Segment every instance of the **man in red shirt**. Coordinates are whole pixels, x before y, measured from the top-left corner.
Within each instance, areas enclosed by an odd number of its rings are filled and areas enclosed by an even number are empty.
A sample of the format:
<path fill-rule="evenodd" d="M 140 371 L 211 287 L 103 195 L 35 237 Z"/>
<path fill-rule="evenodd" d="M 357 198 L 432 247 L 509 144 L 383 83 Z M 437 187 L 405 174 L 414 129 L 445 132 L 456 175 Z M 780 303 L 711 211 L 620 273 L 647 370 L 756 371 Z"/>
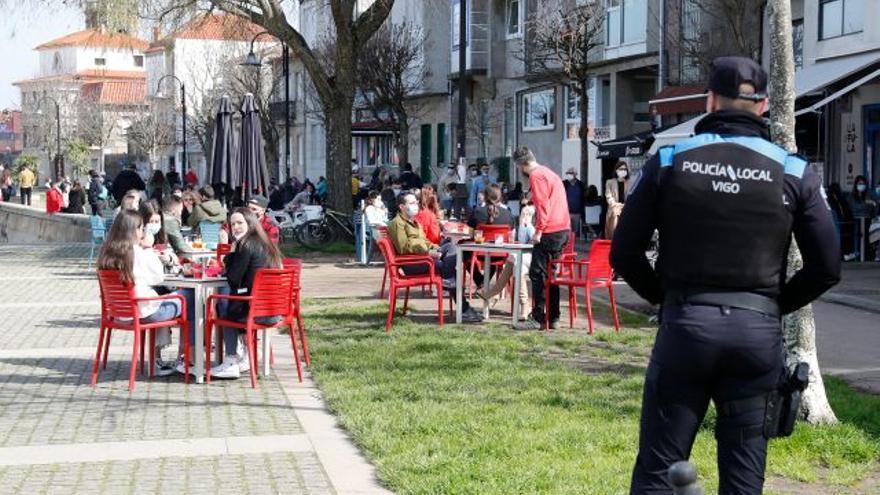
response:
<path fill-rule="evenodd" d="M 280 237 L 280 229 L 274 219 L 265 214 L 268 208 L 269 200 L 265 197 L 261 195 L 255 195 L 248 201 L 248 207 L 258 218 L 262 227 L 273 244 L 278 245 Z"/>
<path fill-rule="evenodd" d="M 556 328 L 560 316 L 559 297 L 559 286 L 553 286 L 550 290 L 550 301 L 545 301 L 545 283 L 547 276 L 547 267 L 550 260 L 559 258 L 569 238 L 570 232 L 570 220 L 566 193 L 562 180 L 554 171 L 537 163 L 535 156 L 528 148 L 523 146 L 517 149 L 513 155 L 513 160 L 523 174 L 529 178 L 530 191 L 532 200 L 536 209 L 535 232 L 533 239 L 534 246 L 529 274 L 532 283 L 533 295 L 533 308 L 531 318 L 518 323 L 514 328 L 522 330 L 537 330 L 543 328 L 545 317 L 545 311 L 549 312 L 550 326 Z"/>

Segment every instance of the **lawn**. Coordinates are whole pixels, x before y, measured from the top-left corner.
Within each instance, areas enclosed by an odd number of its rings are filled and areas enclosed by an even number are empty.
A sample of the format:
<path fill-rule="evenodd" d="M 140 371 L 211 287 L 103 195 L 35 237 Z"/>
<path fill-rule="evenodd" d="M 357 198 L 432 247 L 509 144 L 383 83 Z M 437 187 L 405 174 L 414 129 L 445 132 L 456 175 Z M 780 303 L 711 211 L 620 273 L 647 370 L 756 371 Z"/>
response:
<path fill-rule="evenodd" d="M 418 323 L 398 315 L 391 335 L 382 331 L 387 305 L 341 300 L 328 304 L 326 300 L 306 307 L 314 376 L 334 412 L 377 467 L 383 483 L 397 493 L 495 493 L 626 494 L 636 450 L 643 375 L 654 332 L 642 316 L 629 313 L 624 315 L 625 329 L 616 335 L 605 327 L 592 338 L 584 332 L 516 333 L 503 326 L 437 328 L 429 317 Z M 820 492 L 790 492 L 782 488 L 774 493 L 873 493 L 852 487 L 878 472 L 880 445 L 880 398 L 855 392 L 838 380 L 828 379 L 828 393 L 842 424 L 828 427 L 799 427 L 792 438 L 772 441 L 767 474 L 784 487 L 790 482 L 819 484 Z M 710 413 L 695 445 L 693 456 L 708 494 L 715 492 L 717 485 L 712 428 L 715 419 Z"/>

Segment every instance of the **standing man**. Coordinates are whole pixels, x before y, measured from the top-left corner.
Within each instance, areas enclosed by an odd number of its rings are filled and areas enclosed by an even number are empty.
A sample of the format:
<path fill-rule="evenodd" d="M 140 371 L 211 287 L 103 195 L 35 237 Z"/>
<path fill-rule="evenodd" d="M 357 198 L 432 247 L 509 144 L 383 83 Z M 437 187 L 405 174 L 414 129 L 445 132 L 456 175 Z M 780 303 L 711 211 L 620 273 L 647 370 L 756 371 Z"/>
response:
<path fill-rule="evenodd" d="M 718 444 L 719 494 L 761 494 L 768 444 L 785 413 L 774 407 L 782 403 L 780 385 L 789 374 L 784 371 L 780 317 L 809 303 L 840 280 L 839 240 L 818 177 L 802 159 L 769 142 L 769 129 L 761 116 L 767 108 L 767 75 L 760 65 L 744 57 L 722 57 L 714 60 L 708 87 L 707 115 L 695 126 L 696 136 L 662 148 L 647 163 L 633 187 L 612 242 L 611 264 L 638 294 L 653 304 L 662 304 L 662 322 L 646 374 L 641 420 L 639 451 L 632 477 L 631 494 L 673 494 L 665 475 L 670 464 L 687 459 L 711 397 L 719 414 L 714 434 Z M 786 281 L 786 257 L 793 232 L 803 256 L 803 268 Z M 654 270 L 644 255 L 655 228 L 660 231 L 659 259 Z"/>
<path fill-rule="evenodd" d="M 576 236 L 580 236 L 582 229 L 582 221 L 584 210 L 584 201 L 586 194 L 584 183 L 578 179 L 576 170 L 572 166 L 566 173 L 566 179 L 564 184 L 568 206 L 569 215 L 571 223 L 571 230 L 576 233 Z"/>
<path fill-rule="evenodd" d="M 24 166 L 19 174 L 19 179 L 20 201 L 22 205 L 30 206 L 31 202 L 32 190 L 35 184 L 36 180 L 35 174 L 29 169 L 31 168 Z"/>
<path fill-rule="evenodd" d="M 411 163 L 407 162 L 403 167 L 403 171 L 400 175 L 399 178 L 404 189 L 406 190 L 421 189 L 423 186 L 422 178 L 413 172 L 413 167 Z"/>
<path fill-rule="evenodd" d="M 176 172 L 176 168 L 174 164 L 170 164 L 169 169 L 165 176 L 166 182 L 171 190 L 176 186 L 180 186 L 182 181 L 178 172 Z"/>
<path fill-rule="evenodd" d="M 517 149 L 513 155 L 513 161 L 523 174 L 529 178 L 531 198 L 536 209 L 535 232 L 532 241 L 534 245 L 529 273 L 533 292 L 533 307 L 531 317 L 516 324 L 515 328 L 521 330 L 537 330 L 544 327 L 545 319 L 545 310 L 549 315 L 550 328 L 556 328 L 560 317 L 559 296 L 559 286 L 550 287 L 550 301 L 545 301 L 545 285 L 549 261 L 560 257 L 570 235 L 570 222 L 565 191 L 561 178 L 550 169 L 537 163 L 534 155 L 526 146 Z"/>
<path fill-rule="evenodd" d="M 480 170 L 481 174 L 474 177 L 472 187 L 470 192 L 469 205 L 471 209 L 473 209 L 479 206 L 479 194 L 484 191 L 490 185 L 497 184 L 497 179 L 493 176 L 490 175 L 490 165 L 485 163 L 481 165 Z"/>

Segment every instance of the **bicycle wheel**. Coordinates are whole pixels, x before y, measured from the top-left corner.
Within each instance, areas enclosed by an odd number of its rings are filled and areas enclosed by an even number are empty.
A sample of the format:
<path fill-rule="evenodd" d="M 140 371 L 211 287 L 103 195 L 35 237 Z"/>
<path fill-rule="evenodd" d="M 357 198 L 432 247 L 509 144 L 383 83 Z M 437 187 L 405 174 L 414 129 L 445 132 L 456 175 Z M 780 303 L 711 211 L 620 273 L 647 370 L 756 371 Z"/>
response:
<path fill-rule="evenodd" d="M 306 247 L 312 249 L 318 249 L 331 245 L 336 239 L 337 235 L 335 229 L 325 221 L 316 219 L 308 221 L 300 227 L 300 242 Z"/>

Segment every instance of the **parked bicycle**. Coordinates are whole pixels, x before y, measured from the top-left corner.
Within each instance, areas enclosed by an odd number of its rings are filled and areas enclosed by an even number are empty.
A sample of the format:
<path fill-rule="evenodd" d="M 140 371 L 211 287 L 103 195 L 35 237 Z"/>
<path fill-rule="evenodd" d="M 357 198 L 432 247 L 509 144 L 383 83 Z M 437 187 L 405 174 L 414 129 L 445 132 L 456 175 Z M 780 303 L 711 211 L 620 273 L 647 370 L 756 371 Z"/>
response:
<path fill-rule="evenodd" d="M 351 217 L 343 213 L 324 207 L 323 218 L 310 220 L 299 226 L 297 230 L 297 237 L 299 242 L 308 248 L 315 249 L 331 244 L 338 240 L 354 242 L 355 235 L 353 222 Z"/>

